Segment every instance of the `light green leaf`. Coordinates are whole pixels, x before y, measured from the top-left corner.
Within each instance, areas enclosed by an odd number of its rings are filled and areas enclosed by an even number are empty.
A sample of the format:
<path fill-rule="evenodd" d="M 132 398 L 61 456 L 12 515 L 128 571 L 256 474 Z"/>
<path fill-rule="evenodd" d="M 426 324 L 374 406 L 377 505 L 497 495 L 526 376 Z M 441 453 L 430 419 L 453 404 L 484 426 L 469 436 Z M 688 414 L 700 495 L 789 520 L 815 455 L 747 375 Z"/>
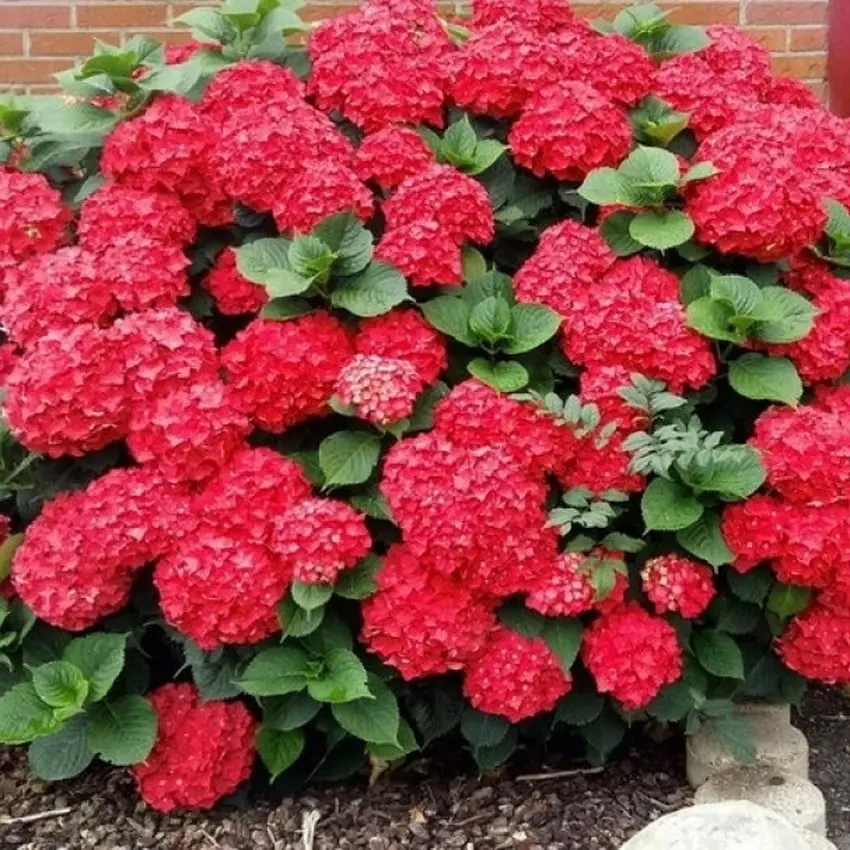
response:
<path fill-rule="evenodd" d="M 0 545 L 0 582 L 6 579 L 9 575 L 11 571 L 12 561 L 15 553 L 24 540 L 24 533 L 20 533 L 7 536 Z"/>
<path fill-rule="evenodd" d="M 272 696 L 288 694 L 302 690 L 306 687 L 310 659 L 307 653 L 298 647 L 285 646 L 261 651 L 250 663 L 237 684 L 246 693 L 256 696 Z"/>
<path fill-rule="evenodd" d="M 342 431 L 331 435 L 323 440 L 319 448 L 319 464 L 324 475 L 325 487 L 335 487 L 363 483 L 369 478 L 378 463 L 381 447 L 380 437 L 369 432 L 351 431 Z"/>
<path fill-rule="evenodd" d="M 312 285 L 312 280 L 301 276 L 290 269 L 269 269 L 264 285 L 270 299 L 287 298 L 305 293 Z"/>
<path fill-rule="evenodd" d="M 716 568 L 729 563 L 733 560 L 733 554 L 726 544 L 721 532 L 719 516 L 714 511 L 707 511 L 693 524 L 677 532 L 677 540 L 683 548 L 700 559 L 704 560 Z"/>
<path fill-rule="evenodd" d="M 556 334 L 561 324 L 561 318 L 556 312 L 545 306 L 536 304 L 517 304 L 511 310 L 510 339 L 501 347 L 505 352 L 513 355 L 528 352 L 546 342 Z"/>
<path fill-rule="evenodd" d="M 385 313 L 408 298 L 406 280 L 395 267 L 381 262 L 371 262 L 364 271 L 354 276 L 342 279 L 331 294 L 331 302 L 335 307 L 346 310 L 359 317 L 374 317 Z"/>
<path fill-rule="evenodd" d="M 169 92 L 189 97 L 201 80 L 202 71 L 201 64 L 194 62 L 186 62 L 180 64 L 170 65 L 150 70 L 138 81 L 140 87 L 147 91 Z"/>
<path fill-rule="evenodd" d="M 696 264 L 690 268 L 681 281 L 681 299 L 686 306 L 699 299 L 704 298 L 710 295 L 712 281 L 716 275 L 709 267 L 702 264 Z M 724 308 L 723 317 L 729 312 Z"/>
<path fill-rule="evenodd" d="M 505 393 L 518 391 L 528 384 L 529 378 L 527 370 L 519 363 L 515 361 L 508 361 L 492 362 L 482 358 L 474 358 L 467 366 L 469 373 L 482 382 L 501 392 Z"/>
<path fill-rule="evenodd" d="M 368 681 L 368 690 L 373 698 L 362 698 L 331 705 L 334 718 L 341 727 L 354 736 L 369 743 L 399 745 L 400 714 L 396 697 L 377 676 L 371 675 Z"/>
<path fill-rule="evenodd" d="M 502 298 L 490 296 L 484 299 L 473 307 L 469 317 L 469 328 L 476 337 L 488 343 L 496 342 L 507 336 L 511 323 L 511 308 L 507 301 Z"/>
<path fill-rule="evenodd" d="M 736 331 L 730 326 L 730 322 L 734 315 L 734 309 L 728 304 L 714 300 L 710 297 L 700 297 L 690 303 L 687 307 L 687 320 L 690 327 L 707 337 L 714 339 L 737 342 L 742 342 L 746 335 Z"/>
<path fill-rule="evenodd" d="M 57 97 L 44 100 L 34 112 L 38 126 L 43 132 L 57 135 L 90 134 L 97 136 L 104 136 L 114 128 L 120 118 L 110 111 L 88 103 L 74 102 L 67 102 Z"/>
<path fill-rule="evenodd" d="M 713 719 L 712 724 L 718 738 L 739 764 L 744 765 L 752 765 L 757 759 L 757 748 L 755 744 L 749 718 L 731 713 L 722 715 Z"/>
<path fill-rule="evenodd" d="M 701 630 L 694 633 L 692 637 L 692 644 L 698 661 L 707 672 L 715 676 L 741 680 L 745 679 L 743 657 L 737 644 L 733 638 L 722 632 L 714 630 Z"/>
<path fill-rule="evenodd" d="M 463 279 L 468 282 L 483 277 L 487 272 L 487 262 L 483 255 L 471 245 L 465 245 L 462 251 L 462 261 Z"/>
<path fill-rule="evenodd" d="M 626 186 L 649 187 L 674 187 L 678 184 L 680 175 L 679 163 L 675 155 L 661 148 L 642 146 L 637 146 L 621 164 L 618 170 L 621 180 L 625 181 Z"/>
<path fill-rule="evenodd" d="M 256 738 L 256 746 L 259 755 L 270 774 L 270 781 L 274 782 L 277 778 L 297 761 L 304 749 L 305 743 L 305 736 L 303 730 L 295 729 L 284 731 L 270 727 L 264 724 L 260 729 Z"/>
<path fill-rule="evenodd" d="M 695 26 L 675 25 L 669 27 L 658 38 L 653 40 L 651 44 L 651 52 L 654 58 L 663 60 L 679 54 L 697 51 L 709 45 L 711 41 L 704 29 Z"/>
<path fill-rule="evenodd" d="M 304 299 L 294 298 L 276 298 L 268 302 L 260 311 L 260 316 L 265 319 L 284 321 L 299 317 L 308 313 L 313 309 L 312 305 Z"/>
<path fill-rule="evenodd" d="M 719 173 L 719 170 L 712 163 L 703 161 L 693 165 L 685 174 L 682 178 L 681 182 L 685 184 L 691 182 L 706 179 Z"/>
<path fill-rule="evenodd" d="M 278 620 L 285 637 L 305 637 L 314 633 L 323 623 L 326 611 L 325 605 L 311 610 L 303 609 L 295 603 L 290 594 L 287 595 L 278 607 Z"/>
<path fill-rule="evenodd" d="M 746 277 L 738 275 L 718 275 L 712 277 L 709 285 L 711 299 L 724 302 L 731 306 L 735 315 L 744 317 L 753 316 L 762 301 L 762 291 L 753 281 Z"/>
<path fill-rule="evenodd" d="M 32 670 L 32 680 L 34 688 L 40 699 L 53 708 L 61 709 L 82 707 L 89 692 L 89 684 L 81 671 L 72 664 L 65 661 L 54 661 L 38 666 Z"/>
<path fill-rule="evenodd" d="M 755 353 L 747 353 L 731 363 L 729 369 L 729 380 L 732 387 L 740 394 L 748 398 L 760 400 L 779 401 L 795 407 L 802 397 L 803 389 L 802 382 L 795 366 L 789 359 L 782 357 L 769 357 Z"/>
<path fill-rule="evenodd" d="M 693 490 L 714 492 L 729 500 L 742 500 L 754 492 L 765 482 L 766 472 L 758 452 L 748 446 L 742 445 L 725 445 L 712 450 L 709 464 L 703 466 L 691 465 L 680 470 L 683 479 Z"/>
<path fill-rule="evenodd" d="M 146 759 L 154 745 L 157 731 L 157 716 L 149 700 L 137 695 L 126 695 L 110 701 L 97 704 L 90 709 L 87 730 L 88 746 L 103 759 L 111 764 L 125 766 L 136 764 Z"/>
<path fill-rule="evenodd" d="M 472 161 L 478 142 L 477 136 L 469 120 L 468 116 L 464 115 L 461 119 L 451 124 L 444 134 L 440 148 L 440 154 L 450 163 L 457 166 L 462 166 Z"/>
<path fill-rule="evenodd" d="M 65 647 L 62 658 L 80 670 L 89 683 L 88 702 L 95 702 L 104 698 L 120 674 L 124 666 L 127 634 L 96 633 L 83 637 L 74 639 Z"/>
<path fill-rule="evenodd" d="M 765 287 L 762 291 L 762 306 L 756 318 L 760 319 L 752 328 L 752 333 L 763 342 L 774 344 L 790 343 L 804 338 L 810 331 L 815 317 L 818 312 L 814 305 L 801 295 L 783 287 Z"/>
<path fill-rule="evenodd" d="M 636 241 L 648 247 L 663 251 L 673 248 L 688 241 L 694 235 L 694 223 L 688 215 L 678 210 L 670 210 L 663 212 L 642 212 L 635 216 L 629 227 L 629 234 Z"/>
<path fill-rule="evenodd" d="M 630 195 L 617 169 L 605 167 L 596 169 L 590 172 L 577 190 L 580 196 L 592 203 L 602 206 L 630 203 Z"/>
<path fill-rule="evenodd" d="M 291 241 L 283 238 L 261 238 L 235 249 L 238 272 L 244 277 L 257 284 L 264 285 L 269 282 L 270 272 L 291 271 L 288 256 Z"/>
<path fill-rule="evenodd" d="M 795 615 L 807 608 L 811 600 L 812 592 L 809 588 L 777 583 L 770 593 L 767 603 L 768 610 L 783 618 L 787 618 Z"/>
<path fill-rule="evenodd" d="M 278 697 L 270 697 L 262 701 L 264 727 L 281 731 L 290 731 L 306 725 L 322 709 L 322 704 L 316 701 L 306 693 L 302 691 Z"/>
<path fill-rule="evenodd" d="M 333 586 L 321 584 L 310 584 L 297 580 L 292 583 L 290 590 L 293 599 L 298 606 L 309 611 L 320 607 L 327 603 L 333 594 L 334 590 Z"/>
<path fill-rule="evenodd" d="M 704 511 L 704 507 L 693 495 L 690 491 L 675 483 L 665 479 L 657 478 L 651 482 L 643 494 L 641 502 L 641 510 L 647 530 L 675 531 L 686 528 L 699 520 Z"/>
<path fill-rule="evenodd" d="M 232 26 L 223 18 L 218 10 L 213 8 L 200 7 L 191 10 L 175 19 L 175 23 L 180 23 L 190 27 L 195 38 L 201 41 L 211 41 L 226 44 L 235 39 L 236 33 Z"/>
<path fill-rule="evenodd" d="M 376 554 L 370 554 L 361 559 L 353 569 L 345 571 L 340 575 L 333 591 L 343 598 L 359 600 L 373 595 L 377 590 L 377 584 L 375 577 L 382 565 L 381 559 Z"/>
<path fill-rule="evenodd" d="M 564 673 L 569 673 L 578 655 L 582 640 L 582 623 L 576 619 L 559 619 L 548 619 L 542 631 L 542 637 L 557 658 Z"/>
<path fill-rule="evenodd" d="M 443 333 L 469 346 L 474 346 L 476 341 L 469 328 L 471 306 L 461 298 L 450 296 L 440 296 L 422 304 L 422 311 L 432 326 Z"/>
<path fill-rule="evenodd" d="M 58 729 L 62 722 L 56 717 L 54 712 L 38 695 L 32 683 L 26 682 L 14 686 L 0 698 L 0 743 L 14 745 L 28 742 L 38 737 L 51 734 Z"/>
<path fill-rule="evenodd" d="M 502 155 L 507 150 L 507 146 L 496 140 L 492 139 L 482 139 L 477 144 L 474 155 L 471 162 L 466 165 L 463 169 L 466 173 L 473 176 L 478 175 L 490 168 Z"/>
<path fill-rule="evenodd" d="M 362 663 L 354 653 L 346 649 L 332 649 L 326 656 L 324 670 L 319 678 L 310 679 L 307 684 L 308 692 L 312 698 L 320 702 L 339 704 L 359 700 L 366 702 L 373 702 L 372 698 L 371 687 L 367 687 L 367 673 Z"/>
<path fill-rule="evenodd" d="M 341 213 L 324 220 L 312 232 L 338 256 L 333 267 L 335 275 L 346 276 L 356 274 L 366 269 L 372 259 L 373 249 L 373 236 L 353 213 Z"/>
<path fill-rule="evenodd" d="M 628 231 L 636 213 L 621 211 L 606 217 L 600 226 L 600 233 L 616 255 L 620 257 L 625 257 L 636 253 L 643 249 L 642 244 L 633 239 Z"/>
<path fill-rule="evenodd" d="M 53 734 L 37 739 L 31 744 L 28 754 L 29 766 L 35 775 L 44 781 L 58 781 L 72 778 L 83 772 L 94 758 L 94 754 L 88 744 L 86 732 L 88 717 L 81 713 L 71 718 L 63 727 Z"/>

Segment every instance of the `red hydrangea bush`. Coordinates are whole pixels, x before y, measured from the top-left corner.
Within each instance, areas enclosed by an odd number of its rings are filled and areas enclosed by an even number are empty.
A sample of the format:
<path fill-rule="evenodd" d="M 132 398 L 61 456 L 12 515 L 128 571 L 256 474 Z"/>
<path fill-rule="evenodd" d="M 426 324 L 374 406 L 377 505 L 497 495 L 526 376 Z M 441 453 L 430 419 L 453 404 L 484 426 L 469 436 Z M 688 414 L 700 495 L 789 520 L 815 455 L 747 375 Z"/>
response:
<path fill-rule="evenodd" d="M 743 759 L 749 754 L 733 704 L 746 698 L 797 702 L 807 680 L 850 684 L 850 389 L 850 124 L 827 113 L 803 84 L 771 76 L 768 53 L 735 28 L 673 26 L 654 5 L 639 5 L 602 24 L 579 20 L 564 0 L 476 0 L 468 19 L 442 20 L 431 0 L 371 0 L 347 14 L 308 28 L 287 1 L 238 2 L 185 14 L 197 42 L 169 49 L 141 36 L 58 75 L 67 96 L 0 101 L 0 373 L 4 427 L 0 433 L 0 743 L 29 745 L 31 768 L 44 779 L 72 778 L 97 757 L 131 769 L 145 802 L 158 809 L 209 808 L 251 777 L 321 782 L 401 758 L 457 734 L 482 769 L 548 737 L 601 762 L 634 723 L 680 723 L 691 733 L 709 716 Z"/>

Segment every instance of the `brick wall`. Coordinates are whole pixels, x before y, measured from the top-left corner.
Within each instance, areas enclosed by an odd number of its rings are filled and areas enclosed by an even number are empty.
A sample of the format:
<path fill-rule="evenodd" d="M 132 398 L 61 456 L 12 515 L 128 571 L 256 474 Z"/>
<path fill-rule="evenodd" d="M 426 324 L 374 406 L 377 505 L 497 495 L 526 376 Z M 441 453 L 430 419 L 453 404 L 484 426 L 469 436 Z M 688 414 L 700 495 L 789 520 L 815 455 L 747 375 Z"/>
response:
<path fill-rule="evenodd" d="M 0 0 L 0 90 L 34 93 L 53 91 L 51 73 L 70 67 L 75 57 L 90 54 L 93 37 L 117 44 L 138 33 L 147 33 L 166 41 L 181 41 L 187 36 L 170 28 L 172 20 L 194 5 L 166 0 L 49 0 Z M 773 52 L 776 72 L 805 79 L 822 95 L 824 86 L 827 1 L 822 0 L 687 0 L 676 2 L 661 0 L 660 5 L 671 10 L 671 19 L 677 22 L 704 25 L 715 23 L 738 24 L 744 26 Z M 618 2 L 585 2 L 574 0 L 573 5 L 580 14 L 589 17 L 611 18 L 622 5 Z M 318 0 L 302 11 L 305 18 L 314 20 L 343 11 L 347 6 Z M 357 0 L 348 0 L 349 9 Z"/>

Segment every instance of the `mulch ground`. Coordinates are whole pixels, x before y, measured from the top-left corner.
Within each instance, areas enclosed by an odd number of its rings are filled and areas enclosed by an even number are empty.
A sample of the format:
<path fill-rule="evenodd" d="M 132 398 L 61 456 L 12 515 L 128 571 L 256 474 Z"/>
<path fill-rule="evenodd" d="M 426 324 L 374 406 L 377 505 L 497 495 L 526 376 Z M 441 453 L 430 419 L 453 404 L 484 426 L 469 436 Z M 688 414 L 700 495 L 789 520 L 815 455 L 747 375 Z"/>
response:
<path fill-rule="evenodd" d="M 447 775 L 445 761 L 416 760 L 368 788 L 365 781 L 312 789 L 300 795 L 279 800 L 254 799 L 241 809 L 225 808 L 214 812 L 163 816 L 149 810 L 138 799 L 126 771 L 95 768 L 80 779 L 64 783 L 42 783 L 28 778 L 23 751 L 0 749 L 0 849 L 5 850 L 139 850 L 345 850 L 350 847 L 375 850 L 614 850 L 647 823 L 690 802 L 690 792 L 685 783 L 681 740 L 658 744 L 645 739 L 637 742 L 599 773 L 575 775 L 557 779 L 526 779 L 515 770 L 487 776 Z M 823 789 L 830 806 L 830 824 L 839 850 L 850 850 L 850 699 L 833 692 L 814 692 L 797 721 L 812 743 L 812 779 Z M 34 814 L 66 809 L 70 811 L 30 822 L 13 821 Z M 553 766 L 539 763 L 531 767 L 543 773 Z"/>

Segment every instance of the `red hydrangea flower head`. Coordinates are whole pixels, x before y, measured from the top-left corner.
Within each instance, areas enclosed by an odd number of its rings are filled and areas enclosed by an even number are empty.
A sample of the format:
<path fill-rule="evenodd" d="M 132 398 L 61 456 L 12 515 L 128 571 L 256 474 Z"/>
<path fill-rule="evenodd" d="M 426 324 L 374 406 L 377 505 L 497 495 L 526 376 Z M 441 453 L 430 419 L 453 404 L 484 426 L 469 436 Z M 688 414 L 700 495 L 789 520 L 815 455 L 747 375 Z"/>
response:
<path fill-rule="evenodd" d="M 489 633 L 495 627 L 496 618 L 487 602 L 457 581 L 423 569 L 418 559 L 399 545 L 391 547 L 377 576 L 378 591 L 362 604 L 363 626 L 361 637 L 366 646 L 384 662 L 396 668 L 406 681 L 460 669 L 482 649 Z"/>
<path fill-rule="evenodd" d="M 508 141 L 516 162 L 540 177 L 550 174 L 563 181 L 580 181 L 593 169 L 605 166 L 615 166 L 627 156 L 632 144 L 632 130 L 626 113 L 586 83 L 571 83 L 548 85 L 532 96 L 509 132 Z"/>
<path fill-rule="evenodd" d="M 768 85 L 763 99 L 768 103 L 776 105 L 794 106 L 804 108 L 817 108 L 822 105 L 817 96 L 809 85 L 795 78 L 789 77 L 777 77 L 771 79 Z"/>
<path fill-rule="evenodd" d="M 313 417 L 324 415 L 329 411 L 327 403 L 334 393 L 336 382 L 343 367 L 355 353 L 351 337 L 345 327 L 335 318 L 322 310 L 285 322 L 258 319 L 254 321 L 222 350 L 222 362 L 236 404 L 258 427 L 277 433 Z"/>
<path fill-rule="evenodd" d="M 742 28 L 721 24 L 708 26 L 706 32 L 711 40 L 711 44 L 697 52 L 697 56 L 704 61 L 715 74 L 732 81 L 744 80 L 757 89 L 764 90 L 769 86 L 771 76 L 771 59 L 769 51 L 753 39 Z"/>
<path fill-rule="evenodd" d="M 141 463 L 155 463 L 167 481 L 201 483 L 207 481 L 219 471 L 242 445 L 251 428 L 247 418 L 237 409 L 229 389 L 219 381 L 196 382 L 151 401 L 149 406 L 136 406 L 131 419 L 127 443 L 133 457 Z"/>
<path fill-rule="evenodd" d="M 641 572 L 643 587 L 657 614 L 676 613 L 687 619 L 697 618 L 705 611 L 715 595 L 714 578 L 711 568 L 682 556 L 672 554 L 652 558 L 645 563 Z"/>
<path fill-rule="evenodd" d="M 172 307 L 132 314 L 118 320 L 107 332 L 114 345 L 126 387 L 128 402 L 133 406 L 145 407 L 162 397 L 195 381 L 206 382 L 215 380 L 218 370 L 218 358 L 212 333 L 197 322 L 188 312 Z"/>
<path fill-rule="evenodd" d="M 745 501 L 727 505 L 723 510 L 721 526 L 723 538 L 735 556 L 733 563 L 735 569 L 743 573 L 748 571 L 763 561 L 776 557 L 784 550 L 788 537 L 787 523 L 789 508 L 787 504 L 772 496 L 757 493 Z"/>
<path fill-rule="evenodd" d="M 71 216 L 70 211 L 62 205 L 59 191 L 51 187 L 46 178 L 39 173 L 23 173 L 0 168 L 0 253 L 17 261 L 21 261 L 36 255 L 54 250 L 63 242 Z"/>
<path fill-rule="evenodd" d="M 598 619 L 585 631 L 582 649 L 582 658 L 595 681 L 600 693 L 609 694 L 629 711 L 636 711 L 650 703 L 664 686 L 678 681 L 682 673 L 682 651 L 675 629 L 663 619 L 651 615 L 636 603 L 625 603 L 614 610 Z"/>
<path fill-rule="evenodd" d="M 236 452 L 213 481 L 193 501 L 194 516 L 212 528 L 228 532 L 235 531 L 255 542 L 268 543 L 273 519 L 301 501 L 310 498 L 312 490 L 299 464 L 271 449 L 246 447 Z"/>
<path fill-rule="evenodd" d="M 80 456 L 88 452 L 96 451 L 125 436 L 129 411 L 124 376 L 120 366 L 120 354 L 105 332 L 89 326 L 82 326 L 71 330 L 50 332 L 21 356 L 6 382 L 5 414 L 13 434 L 27 448 L 54 458 L 65 455 Z"/>
<path fill-rule="evenodd" d="M 264 546 L 249 539 L 247 535 L 235 529 L 225 532 L 201 526 L 182 540 L 177 547 L 156 565 L 153 581 L 159 593 L 161 609 L 167 622 L 179 632 L 191 638 L 201 649 L 212 650 L 222 645 L 256 643 L 278 632 L 277 606 L 289 585 L 291 573 L 287 566 Z"/>
<path fill-rule="evenodd" d="M 597 283 L 616 261 L 616 257 L 597 231 L 570 219 L 546 228 L 541 234 L 536 250 L 518 271 L 514 279 L 514 286 L 517 299 L 524 302 L 544 304 L 565 317 L 571 313 L 574 301 Z"/>
<path fill-rule="evenodd" d="M 337 500 L 313 498 L 301 501 L 275 519 L 269 546 L 284 562 L 291 566 L 294 579 L 310 584 L 334 584 L 340 572 L 352 567 L 369 552 L 372 542 L 364 517 L 346 503 Z"/>
<path fill-rule="evenodd" d="M 416 309 L 394 309 L 380 316 L 361 321 L 355 341 L 356 350 L 360 354 L 396 358 L 409 362 L 415 367 L 423 384 L 432 384 L 447 367 L 447 355 L 444 339 L 423 317 Z"/>
<path fill-rule="evenodd" d="M 827 684 L 850 684 L 850 617 L 846 617 L 846 611 L 836 612 L 815 604 L 793 619 L 777 643 L 778 654 L 786 666 L 803 676 Z"/>
<path fill-rule="evenodd" d="M 250 777 L 255 757 L 254 739 L 257 725 L 244 703 L 216 701 L 202 702 L 196 689 L 188 683 L 163 685 L 149 696 L 158 717 L 157 738 L 153 750 L 145 761 L 132 767 L 132 771 L 142 797 L 152 808 L 166 813 L 179 809 L 210 809 L 222 798 L 234 792 L 242 782 Z"/>
<path fill-rule="evenodd" d="M 371 192 L 359 179 L 352 168 L 344 164 L 315 160 L 306 163 L 295 173 L 272 205 L 272 212 L 279 230 L 288 233 L 307 233 L 323 220 L 337 213 L 350 211 L 363 221 L 368 221 L 374 213 L 374 204 Z"/>
<path fill-rule="evenodd" d="M 109 182 L 88 197 L 81 206 L 77 232 L 81 245 L 96 250 L 109 245 L 118 236 L 129 234 L 165 244 L 184 246 L 192 242 L 196 231 L 196 222 L 190 213 L 175 196 L 165 192 L 136 189 L 114 182 Z"/>
<path fill-rule="evenodd" d="M 367 135 L 355 154 L 355 169 L 359 178 L 363 181 L 374 180 L 383 188 L 394 188 L 405 180 L 427 169 L 434 161 L 434 154 L 420 135 L 410 128 L 397 126 L 390 126 Z"/>
<path fill-rule="evenodd" d="M 210 164 L 210 156 L 217 144 L 216 126 L 202 116 L 195 105 L 179 97 L 169 95 L 158 97 L 139 117 L 120 123 L 105 140 L 101 161 L 102 171 L 107 177 L 140 190 L 165 192 L 176 196 L 200 223 L 212 226 L 228 223 L 232 218 L 231 204 L 221 191 L 216 175 Z"/>
<path fill-rule="evenodd" d="M 105 325 L 116 314 L 118 307 L 111 285 L 101 272 L 98 254 L 78 247 L 68 247 L 51 254 L 43 254 L 33 257 L 6 274 L 7 292 L 2 309 L 3 323 L 13 341 L 25 346 L 34 342 L 51 330 L 67 329 L 84 324 Z"/>
<path fill-rule="evenodd" d="M 236 255 L 233 249 L 227 248 L 217 258 L 213 267 L 201 284 L 212 296 L 219 311 L 224 315 L 237 315 L 257 312 L 268 302 L 268 296 L 265 288 L 246 279 L 239 273 L 236 263 Z"/>
<path fill-rule="evenodd" d="M 614 585 L 610 592 L 601 599 L 596 599 L 593 605 L 594 610 L 603 616 L 607 615 L 616 610 L 625 602 L 626 596 L 630 589 L 630 581 L 628 576 L 621 572 L 616 572 L 615 575 Z M 603 557 L 616 558 L 622 560 L 622 553 L 606 553 L 593 552 L 594 557 Z"/>
<path fill-rule="evenodd" d="M 166 44 L 164 47 L 164 60 L 166 65 L 182 64 L 190 59 L 197 53 L 202 50 L 206 50 L 217 52 L 220 50 L 219 45 L 191 40 L 181 44 Z"/>
<path fill-rule="evenodd" d="M 483 650 L 467 665 L 463 688 L 464 693 L 474 708 L 487 713 L 502 716 L 515 723 L 554 708 L 558 701 L 570 691 L 572 683 L 571 677 L 563 672 L 556 656 L 541 638 L 528 638 L 504 628 L 497 628 L 492 632 Z"/>
<path fill-rule="evenodd" d="M 598 442 L 597 438 L 598 434 L 594 431 L 579 440 L 574 440 L 571 456 L 572 462 L 555 469 L 556 476 L 565 489 L 585 488 L 596 494 L 612 489 L 628 493 L 641 492 L 646 486 L 646 478 L 630 471 L 631 454 L 622 447 L 626 435 L 618 431 L 605 441 Z"/>
<path fill-rule="evenodd" d="M 436 222 L 459 246 L 468 240 L 486 245 L 493 238 L 494 230 L 493 214 L 488 194 L 480 183 L 449 165 L 432 165 L 427 169 L 405 180 L 389 200 L 384 203 L 383 210 L 389 230 L 406 227 L 424 222 Z"/>
<path fill-rule="evenodd" d="M 477 30 L 494 24 L 509 25 L 543 33 L 558 30 L 563 27 L 575 26 L 581 22 L 577 21 L 569 3 L 565 0 L 475 0 L 472 4 L 472 24 Z"/>
<path fill-rule="evenodd" d="M 433 220 L 428 220 L 390 229 L 385 232 L 375 251 L 375 258 L 395 266 L 414 286 L 447 285 L 461 286 L 462 282 L 462 256 L 461 249 L 446 229 Z"/>
<path fill-rule="evenodd" d="M 358 354 L 341 370 L 336 386 L 338 397 L 343 404 L 353 407 L 358 417 L 378 425 L 386 425 L 410 417 L 422 385 L 421 378 L 413 365 L 401 359 Z"/>
<path fill-rule="evenodd" d="M 58 627 L 71 631 L 87 629 L 102 618 L 118 611 L 127 603 L 132 582 L 137 572 L 145 563 L 162 554 L 168 543 L 168 528 L 184 511 L 188 501 L 184 493 L 166 483 L 152 469 L 114 469 L 81 491 L 61 494 L 45 505 L 40 514 L 28 528 L 24 542 L 17 551 L 14 559 L 13 580 L 17 592 L 38 617 Z"/>
<path fill-rule="evenodd" d="M 263 106 L 277 101 L 302 100 L 305 93 L 305 86 L 292 70 L 267 60 L 242 60 L 220 70 L 211 81 L 198 105 L 199 112 L 216 125 L 221 126 L 237 112 L 254 107 Z"/>
<path fill-rule="evenodd" d="M 580 553 L 565 553 L 559 556 L 551 573 L 543 577 L 536 588 L 526 599 L 526 607 L 548 616 L 557 616 L 573 617 L 592 610 L 595 594 L 588 572 L 581 569 L 586 557 Z"/>
<path fill-rule="evenodd" d="M 679 282 L 675 276 L 648 258 L 637 257 L 617 262 L 597 285 L 588 289 L 582 297 L 577 297 L 565 326 L 562 344 L 566 356 L 573 362 L 591 367 L 617 366 L 665 381 L 675 393 L 686 387 L 701 388 L 715 374 L 716 364 L 709 342 L 687 326 L 684 310 L 679 299 Z"/>

